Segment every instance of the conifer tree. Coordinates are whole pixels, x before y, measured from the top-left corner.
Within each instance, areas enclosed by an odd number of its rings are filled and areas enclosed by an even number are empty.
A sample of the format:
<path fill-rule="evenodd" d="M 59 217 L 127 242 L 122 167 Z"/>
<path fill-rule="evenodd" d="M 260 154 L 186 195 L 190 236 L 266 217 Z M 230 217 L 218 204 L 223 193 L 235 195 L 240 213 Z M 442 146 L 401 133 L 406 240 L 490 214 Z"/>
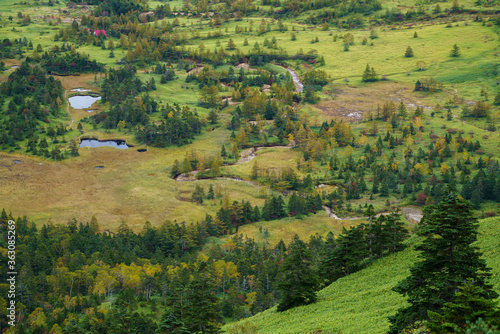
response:
<path fill-rule="evenodd" d="M 369 64 L 368 63 L 362 75 L 362 82 L 373 82 L 378 80 L 378 76 L 374 68 L 369 66 Z"/>
<path fill-rule="evenodd" d="M 295 235 L 290 246 L 290 254 L 286 256 L 283 262 L 283 266 L 280 268 L 280 272 L 283 276 L 283 280 L 278 283 L 278 287 L 281 292 L 281 298 L 278 305 L 277 310 L 281 312 L 297 306 L 305 305 L 313 303 L 317 300 L 316 291 L 318 287 L 318 280 L 315 272 L 312 266 L 312 257 L 309 250 L 303 241 L 296 235 Z"/>
<path fill-rule="evenodd" d="M 172 177 L 175 177 L 181 173 L 181 170 L 180 165 L 178 160 L 176 159 L 172 167 L 171 174 Z"/>
<path fill-rule="evenodd" d="M 384 231 L 387 236 L 387 241 L 385 247 L 390 253 L 399 251 L 403 249 L 403 242 L 408 236 L 408 230 L 404 226 L 404 224 L 401 219 L 401 215 L 398 209 L 390 214 L 385 216 L 381 216 L 384 222 L 385 222 Z"/>
<path fill-rule="evenodd" d="M 485 298 L 481 293 L 481 288 L 475 285 L 475 283 L 472 279 L 468 279 L 463 285 L 459 286 L 459 290 L 455 294 L 456 299 L 452 302 L 445 303 L 441 314 L 436 312 L 428 311 L 430 320 L 426 327 L 434 333 L 460 333 L 462 328 L 469 322 L 474 322 L 479 319 L 485 320 L 486 324 L 498 325 L 500 322 L 500 311 L 497 306 L 498 303 L 493 300 Z"/>
<path fill-rule="evenodd" d="M 221 156 L 223 157 L 227 157 L 227 153 L 224 145 L 223 143 L 221 150 Z"/>
<path fill-rule="evenodd" d="M 190 333 L 220 333 L 219 328 L 222 320 L 217 308 L 218 298 L 215 293 L 216 289 L 214 280 L 209 273 L 206 262 L 201 262 L 193 280 L 189 283 L 184 292 L 185 296 L 184 305 L 180 304 L 180 299 L 173 308 L 179 308 L 183 309 L 182 315 L 182 320 Z"/>
<path fill-rule="evenodd" d="M 200 185 L 196 185 L 195 190 L 192 194 L 192 199 L 198 203 L 198 204 L 202 204 L 203 202 L 203 198 L 205 195 L 204 190 Z"/>
<path fill-rule="evenodd" d="M 332 281 L 345 276 L 360 269 L 360 266 L 363 260 L 368 256 L 369 249 L 368 249 L 365 237 L 364 225 L 359 225 L 348 230 L 343 227 L 343 231 L 338 237 L 336 241 L 336 247 L 333 253 L 330 257 L 330 262 L 334 264 L 335 268 Z"/>
<path fill-rule="evenodd" d="M 259 221 L 261 216 L 259 207 L 257 206 L 255 206 L 253 211 L 252 220 L 252 221 L 256 222 Z"/>
<path fill-rule="evenodd" d="M 186 174 L 190 173 L 193 169 L 192 170 L 192 166 L 189 160 L 186 156 L 183 162 L 182 167 L 182 172 Z"/>
<path fill-rule="evenodd" d="M 175 314 L 175 312 L 166 311 L 162 316 L 159 323 L 158 322 L 158 327 L 155 334 L 188 334 L 190 333 L 187 329 L 184 324 Z"/>
<path fill-rule="evenodd" d="M 389 190 L 388 183 L 386 178 L 385 177 L 382 181 L 382 185 L 380 191 L 380 196 L 383 197 L 388 197 L 389 195 Z"/>
<path fill-rule="evenodd" d="M 219 115 L 216 109 L 211 109 L 208 116 L 208 119 L 212 125 L 216 124 L 219 118 Z"/>
<path fill-rule="evenodd" d="M 272 202 L 273 214 L 274 218 L 282 218 L 287 216 L 287 215 L 284 209 L 285 204 L 283 199 L 281 195 L 277 197 L 278 198 L 274 197 L 272 198 Z"/>
<path fill-rule="evenodd" d="M 207 199 L 213 199 L 215 198 L 214 193 L 213 187 L 211 183 L 209 186 L 209 189 L 207 195 Z"/>
<path fill-rule="evenodd" d="M 450 56 L 453 57 L 459 57 L 461 53 L 460 48 L 456 45 L 458 44 L 454 44 L 454 45 L 450 53 Z"/>
<path fill-rule="evenodd" d="M 427 311 L 442 313 L 442 309 L 445 304 L 456 300 L 455 291 L 467 279 L 473 279 L 476 286 L 481 288 L 481 296 L 488 299 L 496 298 L 496 294 L 486 280 L 491 276 L 484 260 L 480 258 L 481 254 L 476 246 L 471 245 L 477 240 L 477 220 L 473 215 L 470 203 L 455 194 L 448 191 L 443 197 L 438 206 L 427 206 L 424 210 L 424 217 L 420 224 L 421 228 L 419 233 L 424 239 L 422 243 L 415 248 L 420 252 L 421 261 L 415 264 L 410 270 L 410 276 L 399 283 L 393 290 L 408 297 L 409 306 L 398 310 L 396 315 L 389 317 L 391 324 L 389 333 L 394 334 L 399 333 L 403 330 L 413 328 L 416 322 L 428 319 Z"/>
<path fill-rule="evenodd" d="M 379 192 L 379 181 L 377 177 L 375 177 L 372 188 L 372 194 L 375 194 Z"/>
<path fill-rule="evenodd" d="M 252 167 L 250 178 L 252 180 L 256 180 L 258 176 L 259 171 L 259 167 L 257 161 L 254 161 L 254 163 Z"/>
<path fill-rule="evenodd" d="M 405 53 L 405 57 L 413 57 L 414 55 L 413 51 L 411 47 L 412 46 L 408 46 Z"/>

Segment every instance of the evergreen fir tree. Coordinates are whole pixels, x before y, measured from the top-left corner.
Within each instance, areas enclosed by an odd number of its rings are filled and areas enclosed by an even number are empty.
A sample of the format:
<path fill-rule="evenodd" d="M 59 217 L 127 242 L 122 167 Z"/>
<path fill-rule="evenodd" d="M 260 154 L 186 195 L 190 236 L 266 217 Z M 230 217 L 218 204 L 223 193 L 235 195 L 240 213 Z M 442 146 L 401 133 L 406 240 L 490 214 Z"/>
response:
<path fill-rule="evenodd" d="M 259 221 L 261 216 L 259 207 L 257 206 L 255 206 L 253 212 L 252 221 L 256 222 Z"/>
<path fill-rule="evenodd" d="M 250 179 L 252 180 L 256 180 L 258 176 L 259 168 L 257 161 L 254 161 L 254 163 L 251 170 Z"/>
<path fill-rule="evenodd" d="M 208 270 L 206 262 L 201 262 L 193 280 L 188 285 L 185 290 L 186 296 L 185 306 L 176 305 L 184 308 L 182 320 L 190 333 L 220 333 L 219 328 L 222 320 L 217 308 L 218 298 L 216 294 L 216 290 L 215 283 Z"/>
<path fill-rule="evenodd" d="M 176 159 L 172 167 L 171 174 L 172 177 L 175 177 L 181 173 L 181 170 L 180 165 L 178 160 Z"/>
<path fill-rule="evenodd" d="M 404 226 L 404 224 L 401 219 L 401 214 L 397 208 L 396 211 L 392 212 L 384 217 L 385 224 L 384 229 L 386 233 L 387 237 L 387 242 L 385 246 L 387 250 L 391 253 L 396 252 L 403 249 L 403 242 L 408 236 L 408 230 Z"/>
<path fill-rule="evenodd" d="M 497 306 L 498 303 L 493 300 L 485 298 L 481 292 L 481 288 L 475 285 L 473 279 L 469 279 L 461 286 L 459 286 L 459 291 L 455 293 L 455 300 L 452 302 L 445 303 L 441 314 L 436 312 L 428 311 L 430 320 L 426 327 L 433 333 L 463 333 L 462 330 L 468 322 L 474 322 L 479 319 L 485 320 L 486 324 L 497 325 L 500 323 L 500 311 Z"/>
<path fill-rule="evenodd" d="M 372 194 L 375 194 L 379 192 L 379 181 L 377 176 L 376 178 L 375 176 L 374 181 L 372 188 Z"/>
<path fill-rule="evenodd" d="M 380 192 L 380 196 L 383 197 L 388 197 L 389 195 L 389 191 L 388 182 L 386 178 L 385 177 L 382 181 L 382 184 Z"/>
<path fill-rule="evenodd" d="M 158 325 L 156 332 L 156 334 L 187 334 L 192 333 L 187 330 L 184 324 L 175 314 L 175 312 L 166 311 L 163 314 Z"/>
<path fill-rule="evenodd" d="M 365 69 L 365 70 L 362 75 L 362 80 L 363 82 L 367 82 L 371 81 L 371 69 L 368 63 Z"/>
<path fill-rule="evenodd" d="M 283 199 L 281 195 L 276 198 L 274 196 L 272 199 L 273 206 L 272 204 L 273 212 L 273 218 L 276 219 L 282 218 L 287 216 L 287 215 L 284 208 L 285 204 Z"/>
<path fill-rule="evenodd" d="M 212 184 L 211 185 L 210 183 L 209 188 L 207 195 L 207 199 L 209 199 L 210 200 L 215 198 L 214 192 Z"/>
<path fill-rule="evenodd" d="M 290 246 L 290 254 L 286 256 L 280 269 L 280 273 L 283 275 L 283 279 L 278 283 L 278 287 L 281 292 L 281 298 L 278 305 L 277 310 L 281 312 L 297 306 L 305 305 L 313 303 L 317 300 L 316 292 L 318 287 L 318 280 L 315 272 L 312 266 L 312 257 L 304 242 L 296 235 L 295 235 Z"/>
<path fill-rule="evenodd" d="M 414 55 L 413 51 L 411 47 L 412 46 L 408 46 L 405 52 L 405 57 L 413 57 Z"/>
<path fill-rule="evenodd" d="M 420 223 L 421 228 L 419 234 L 424 237 L 423 242 L 415 248 L 420 252 L 421 261 L 415 264 L 410 270 L 410 276 L 399 283 L 393 290 L 407 296 L 410 306 L 398 310 L 396 315 L 389 317 L 391 324 L 389 333 L 394 334 L 399 333 L 403 330 L 412 328 L 416 322 L 428 319 L 427 311 L 440 312 L 445 304 L 455 300 L 455 291 L 466 279 L 470 278 L 474 280 L 476 286 L 481 287 L 481 296 L 488 299 L 495 298 L 497 295 L 486 281 L 490 276 L 485 261 L 480 258 L 481 254 L 476 246 L 471 245 L 477 240 L 477 219 L 473 217 L 473 213 L 469 202 L 452 193 L 447 192 L 437 207 L 432 205 L 424 208 L 424 217 Z"/>
<path fill-rule="evenodd" d="M 458 44 L 454 44 L 454 45 L 450 53 L 450 56 L 453 57 L 459 57 L 461 54 L 460 48 L 456 45 Z"/>

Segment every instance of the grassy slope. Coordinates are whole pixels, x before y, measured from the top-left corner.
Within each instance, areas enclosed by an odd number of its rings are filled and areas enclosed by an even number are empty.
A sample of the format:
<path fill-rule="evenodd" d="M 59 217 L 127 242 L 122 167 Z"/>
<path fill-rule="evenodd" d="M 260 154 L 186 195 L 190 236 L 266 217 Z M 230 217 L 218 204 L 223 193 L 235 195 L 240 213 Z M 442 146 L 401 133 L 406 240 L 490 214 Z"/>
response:
<path fill-rule="evenodd" d="M 413 251 L 411 247 L 399 253 L 377 261 L 373 265 L 366 269 L 339 280 L 319 292 L 319 301 L 314 304 L 297 308 L 278 314 L 275 307 L 242 322 L 228 325 L 224 328 L 230 332 L 239 326 L 252 324 L 258 329 L 258 333 L 271 333 L 275 334 L 296 333 L 311 333 L 320 329 L 327 333 L 385 333 L 388 327 L 387 316 L 394 314 L 397 309 L 405 305 L 405 299 L 390 289 L 409 274 L 409 269 L 417 259 L 417 252 Z M 500 292 L 500 261 L 498 243 L 500 239 L 500 218 L 491 218 L 480 221 L 480 236 L 477 244 L 481 249 L 488 264 L 492 269 L 493 276 L 492 280 L 495 290 Z M 418 242 L 417 238 L 412 238 L 409 243 L 412 247 Z"/>

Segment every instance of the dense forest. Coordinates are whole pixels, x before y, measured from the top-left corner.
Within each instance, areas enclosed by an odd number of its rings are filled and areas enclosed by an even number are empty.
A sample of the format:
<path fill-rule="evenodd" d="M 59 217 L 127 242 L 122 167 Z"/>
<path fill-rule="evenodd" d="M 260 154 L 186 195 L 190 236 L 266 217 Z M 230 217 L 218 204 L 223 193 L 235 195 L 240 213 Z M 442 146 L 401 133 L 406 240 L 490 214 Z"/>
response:
<path fill-rule="evenodd" d="M 233 211 L 238 209 L 237 201 L 226 209 L 222 209 L 215 220 L 209 216 L 200 223 L 183 224 L 167 221 L 156 229 L 147 221 L 142 231 L 136 235 L 123 221 L 116 234 L 102 228 L 95 218 L 85 224 L 74 219 L 63 225 L 43 225 L 40 229 L 26 217 L 15 219 L 16 232 L 16 265 L 19 269 L 18 284 L 19 301 L 17 307 L 20 313 L 17 331 L 25 333 L 36 333 L 59 328 L 64 332 L 79 333 L 97 332 L 168 333 L 168 328 L 182 326 L 193 332 L 197 326 L 213 326 L 214 330 L 222 323 L 222 319 L 240 319 L 273 306 L 276 302 L 287 298 L 287 292 L 280 283 L 284 277 L 288 261 L 292 261 L 295 247 L 302 247 L 309 257 L 307 272 L 317 280 L 316 289 L 369 265 L 370 261 L 401 249 L 408 232 L 403 226 L 399 213 L 373 218 L 374 212 L 367 211 L 371 222 L 342 232 L 336 239 L 331 233 L 325 238 L 318 235 L 310 237 L 307 248 L 297 236 L 288 247 L 282 240 L 274 247 L 260 246 L 253 240 L 236 233 L 223 244 L 199 253 L 210 235 L 218 235 L 225 230 L 222 215 L 234 216 Z M 2 233 L 8 230 L 8 221 L 14 218 L 3 210 L 0 218 Z M 2 254 L 2 279 L 7 279 L 7 258 Z M 206 308 L 193 310 L 189 305 L 197 305 L 208 300 L 212 301 Z M 109 312 L 101 307 L 102 302 L 110 302 Z M 184 296 L 186 304 L 179 305 L 180 296 Z M 2 247 L 7 248 L 7 241 L 2 239 Z M 144 312 L 134 311 L 139 304 Z"/>

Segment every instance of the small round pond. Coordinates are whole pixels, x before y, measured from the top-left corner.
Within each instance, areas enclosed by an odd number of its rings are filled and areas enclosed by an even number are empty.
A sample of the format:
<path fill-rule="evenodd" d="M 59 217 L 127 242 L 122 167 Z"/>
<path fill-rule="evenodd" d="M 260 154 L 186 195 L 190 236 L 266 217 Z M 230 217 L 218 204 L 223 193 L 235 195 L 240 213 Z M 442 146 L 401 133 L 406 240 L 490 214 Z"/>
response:
<path fill-rule="evenodd" d="M 86 96 L 80 95 L 79 95 L 68 98 L 68 100 L 72 108 L 77 109 L 86 109 L 91 107 L 94 102 L 101 99 L 101 97 L 100 96 L 96 97 L 85 95 Z"/>
<path fill-rule="evenodd" d="M 83 139 L 81 139 L 80 146 L 81 147 L 89 147 L 93 148 L 100 147 L 106 147 L 104 146 L 112 147 L 120 149 L 127 149 L 132 146 L 127 145 L 125 141 L 123 140 L 105 140 L 101 141 L 96 139 L 86 138 Z"/>

